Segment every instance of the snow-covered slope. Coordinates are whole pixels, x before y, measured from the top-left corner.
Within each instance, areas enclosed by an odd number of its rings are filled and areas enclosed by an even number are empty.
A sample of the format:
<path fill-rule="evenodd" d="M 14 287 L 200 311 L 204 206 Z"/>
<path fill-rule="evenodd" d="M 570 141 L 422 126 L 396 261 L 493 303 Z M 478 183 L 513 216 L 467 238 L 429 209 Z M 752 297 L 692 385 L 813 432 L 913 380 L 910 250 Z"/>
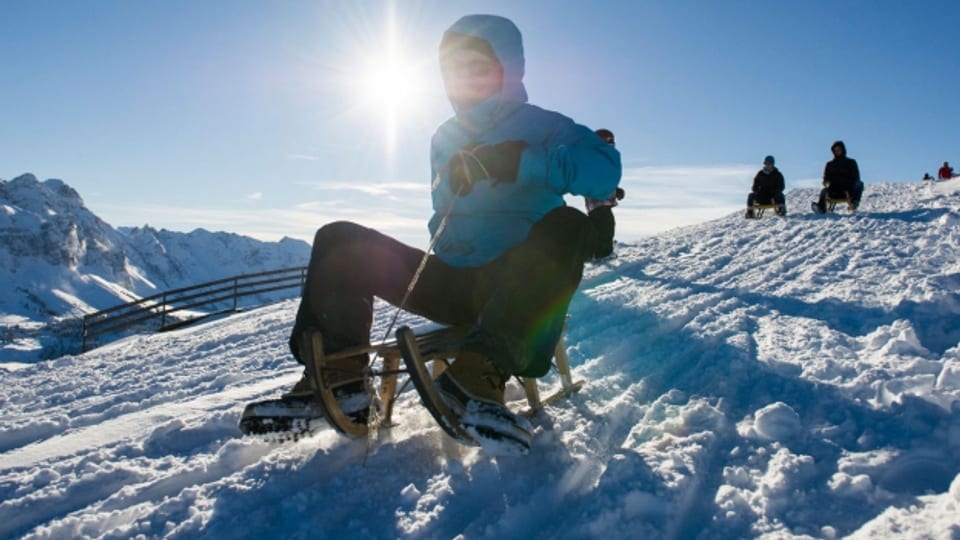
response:
<path fill-rule="evenodd" d="M 264 242 L 230 233 L 213 233 L 200 229 L 185 234 L 146 227 L 116 230 L 86 208 L 79 194 L 61 180 L 51 179 L 41 182 L 28 173 L 9 181 L 0 181 L 0 278 L 4 285 L 0 297 L 0 326 L 7 335 L 0 349 L 0 360 L 31 361 L 65 348 L 58 345 L 63 333 L 77 335 L 77 325 L 67 322 L 82 315 L 166 290 L 237 275 L 305 265 L 309 257 L 309 244 L 287 238 L 279 242 Z"/>
<path fill-rule="evenodd" d="M 589 381 L 580 393 L 534 419 L 537 433 L 530 456 L 493 458 L 449 441 L 409 390 L 399 397 L 395 425 L 367 441 L 350 441 L 328 429 L 297 443 L 273 445 L 240 437 L 235 426 L 245 401 L 277 395 L 300 375 L 285 346 L 297 303 L 290 301 L 167 334 L 132 337 L 86 354 L 0 372 L 0 537 L 47 538 L 876 538 L 960 538 L 960 194 L 955 183 L 869 185 L 859 214 L 816 216 L 803 213 L 816 193 L 802 189 L 789 193 L 790 218 L 744 221 L 739 214 L 618 247 L 619 258 L 589 267 L 572 307 L 567 347 L 577 377 Z M 379 340 L 393 311 L 380 304 L 373 336 Z"/>

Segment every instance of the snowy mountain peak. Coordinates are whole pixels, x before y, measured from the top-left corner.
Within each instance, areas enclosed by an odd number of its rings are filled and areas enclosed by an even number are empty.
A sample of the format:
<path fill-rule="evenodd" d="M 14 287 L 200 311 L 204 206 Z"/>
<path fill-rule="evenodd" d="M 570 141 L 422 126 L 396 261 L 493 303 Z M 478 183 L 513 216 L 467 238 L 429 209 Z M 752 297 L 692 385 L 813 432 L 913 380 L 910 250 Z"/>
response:
<path fill-rule="evenodd" d="M 0 181 L 0 197 L 11 202 L 27 211 L 37 212 L 44 210 L 51 212 L 56 212 L 68 209 L 82 209 L 86 210 L 82 199 L 76 191 L 60 179 L 48 179 L 40 183 L 32 173 L 26 173 L 8 181 Z"/>
<path fill-rule="evenodd" d="M 0 183 L 0 202 L 8 211 L 0 214 L 0 229 L 5 241 L 0 253 L 0 270 L 19 270 L 32 259 L 39 259 L 52 266 L 75 270 L 81 266 L 89 266 L 105 274 L 105 278 L 130 287 L 130 283 L 124 274 L 123 261 L 108 255 L 122 241 L 118 234 L 88 210 L 77 192 L 61 180 L 51 179 L 41 182 L 33 175 L 28 173 L 11 180 Z"/>
<path fill-rule="evenodd" d="M 305 265 L 309 256 L 309 245 L 302 241 L 264 242 L 234 234 L 201 230 L 187 233 L 159 230 L 146 226 L 116 230 L 88 209 L 77 191 L 60 179 L 39 180 L 28 172 L 9 181 L 0 181 L 0 278 L 5 284 L 4 293 L 0 298 L 0 326 L 35 329 L 64 318 L 72 318 L 165 290 L 243 274 Z M 0 349 L 0 360 L 29 360 L 42 352 L 44 346 L 15 343 Z"/>

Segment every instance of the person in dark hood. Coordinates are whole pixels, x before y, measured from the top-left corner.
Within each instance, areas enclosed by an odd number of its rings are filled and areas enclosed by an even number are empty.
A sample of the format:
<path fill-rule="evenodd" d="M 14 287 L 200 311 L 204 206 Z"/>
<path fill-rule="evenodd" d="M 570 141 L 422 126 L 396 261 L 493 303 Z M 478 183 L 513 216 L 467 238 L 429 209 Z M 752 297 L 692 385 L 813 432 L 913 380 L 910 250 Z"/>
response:
<path fill-rule="evenodd" d="M 786 209 L 784 192 L 785 182 L 783 175 L 775 166 L 775 158 L 769 155 L 764 158 L 762 169 L 756 175 L 753 181 L 751 193 L 748 195 L 747 204 L 746 218 L 754 218 L 756 214 L 754 208 L 755 204 L 776 204 L 775 211 L 778 216 L 786 216 Z"/>
<path fill-rule="evenodd" d="M 827 209 L 827 199 L 848 199 L 850 203 L 850 211 L 856 211 L 859 206 L 863 191 L 864 185 L 861 180 L 857 162 L 847 156 L 847 151 L 843 141 L 835 141 L 831 147 L 834 158 L 826 163 L 823 175 L 823 186 L 818 201 L 813 204 L 814 212 L 825 213 Z"/>
<path fill-rule="evenodd" d="M 620 154 L 588 128 L 563 115 L 529 104 L 523 82 L 524 60 L 521 33 L 509 19 L 492 15 L 468 15 L 458 20 L 444 33 L 439 48 L 440 72 L 455 115 L 439 126 L 431 141 L 431 190 L 434 213 L 428 224 L 434 253 L 430 254 L 358 224 L 341 221 L 324 225 L 315 236 L 303 293 L 290 339 L 291 353 L 303 364 L 298 345 L 305 330 L 319 330 L 326 354 L 370 343 L 374 296 L 437 323 L 469 328 L 460 354 L 437 380 L 438 389 L 454 412 L 470 411 L 469 421 L 481 423 L 480 429 L 497 431 L 486 424 L 523 423 L 504 404 L 504 385 L 511 376 L 541 377 L 549 371 L 555 346 L 561 336 L 568 305 L 581 279 L 585 261 L 593 254 L 596 234 L 586 214 L 564 204 L 564 193 L 595 198 L 605 198 L 617 188 L 621 174 Z M 330 371 L 341 403 L 364 393 L 364 369 L 369 360 L 365 354 L 339 361 Z M 311 383 L 304 377 L 287 396 L 309 393 Z"/>

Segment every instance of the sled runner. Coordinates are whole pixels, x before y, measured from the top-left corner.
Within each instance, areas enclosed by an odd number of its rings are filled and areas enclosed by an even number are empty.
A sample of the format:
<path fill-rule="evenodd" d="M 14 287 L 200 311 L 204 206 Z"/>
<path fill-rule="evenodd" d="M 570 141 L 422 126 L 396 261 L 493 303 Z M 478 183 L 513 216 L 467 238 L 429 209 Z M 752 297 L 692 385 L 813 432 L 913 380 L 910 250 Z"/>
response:
<path fill-rule="evenodd" d="M 826 205 L 825 212 L 821 212 L 817 203 L 815 202 L 811 203 L 812 209 L 815 213 L 833 213 L 838 205 L 845 205 L 850 213 L 855 213 L 856 209 L 848 193 L 843 197 L 828 197 L 826 200 Z"/>
<path fill-rule="evenodd" d="M 847 196 L 840 198 L 827 198 L 826 203 L 827 208 L 827 212 L 834 212 L 838 204 L 844 204 L 847 208 L 850 213 L 857 211 L 853 203 L 848 194 Z"/>
<path fill-rule="evenodd" d="M 446 433 L 463 444 L 488 446 L 484 442 L 493 439 L 500 440 L 524 454 L 533 434 L 524 425 L 514 425 L 510 419 L 505 418 L 500 422 L 491 423 L 490 419 L 482 419 L 468 411 L 460 414 L 454 411 L 438 390 L 435 381 L 448 365 L 451 358 L 458 352 L 458 348 L 446 349 L 442 340 L 425 340 L 429 334 L 417 338 L 407 326 L 397 330 L 397 341 L 410 377 L 425 406 Z M 529 417 L 546 406 L 567 397 L 582 387 L 583 381 L 573 382 L 562 336 L 555 349 L 554 364 L 559 374 L 561 386 L 546 398 L 540 396 L 537 380 L 532 378 L 520 378 L 529 406 L 515 413 Z"/>
<path fill-rule="evenodd" d="M 767 203 L 757 203 L 748 209 L 745 215 L 745 219 L 758 219 L 762 218 L 766 210 L 771 210 L 775 213 L 778 205 L 772 202 Z"/>
<path fill-rule="evenodd" d="M 391 426 L 394 402 L 408 382 L 412 382 L 425 406 L 444 431 L 459 442 L 470 445 L 480 444 L 476 432 L 466 430 L 460 422 L 461 417 L 453 412 L 437 391 L 434 381 L 458 353 L 468 327 L 451 327 L 430 331 L 417 336 L 406 326 L 396 331 L 396 339 L 382 344 L 354 348 L 327 355 L 323 353 L 322 336 L 316 331 L 305 331 L 300 348 L 313 389 L 313 396 L 286 397 L 248 404 L 241 417 L 240 428 L 244 434 L 260 436 L 269 440 L 294 440 L 312 433 L 322 418 L 338 431 L 352 438 L 365 437 L 370 429 Z M 328 366 L 331 361 L 356 356 L 360 353 L 374 356 L 364 375 L 368 386 L 363 398 L 372 395 L 372 382 L 379 378 L 378 399 L 361 400 L 368 410 L 356 406 L 358 401 L 335 393 L 329 382 L 336 371 Z M 547 406 L 572 394 L 582 387 L 583 381 L 573 381 L 562 336 L 556 347 L 554 361 L 560 380 L 560 387 L 542 399 L 536 379 L 521 379 L 528 405 L 515 413 L 528 417 Z M 398 390 L 398 380 L 403 373 L 409 375 Z"/>

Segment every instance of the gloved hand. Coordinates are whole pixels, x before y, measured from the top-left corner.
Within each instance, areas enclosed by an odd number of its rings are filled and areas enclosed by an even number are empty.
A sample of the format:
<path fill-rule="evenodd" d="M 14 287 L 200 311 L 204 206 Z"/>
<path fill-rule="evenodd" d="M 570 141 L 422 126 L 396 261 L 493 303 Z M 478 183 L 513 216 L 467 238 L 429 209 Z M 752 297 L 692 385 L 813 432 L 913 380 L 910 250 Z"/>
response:
<path fill-rule="evenodd" d="M 625 196 L 625 192 L 622 188 L 618 187 L 617 187 L 615 191 L 615 197 L 618 201 L 623 199 Z"/>
<path fill-rule="evenodd" d="M 470 193 L 476 181 L 482 179 L 494 179 L 494 186 L 501 182 L 515 182 L 522 151 L 528 144 L 523 141 L 505 141 L 494 145 L 478 144 L 467 145 L 451 159 L 448 165 L 450 173 L 450 187 L 455 194 L 462 196 Z"/>

